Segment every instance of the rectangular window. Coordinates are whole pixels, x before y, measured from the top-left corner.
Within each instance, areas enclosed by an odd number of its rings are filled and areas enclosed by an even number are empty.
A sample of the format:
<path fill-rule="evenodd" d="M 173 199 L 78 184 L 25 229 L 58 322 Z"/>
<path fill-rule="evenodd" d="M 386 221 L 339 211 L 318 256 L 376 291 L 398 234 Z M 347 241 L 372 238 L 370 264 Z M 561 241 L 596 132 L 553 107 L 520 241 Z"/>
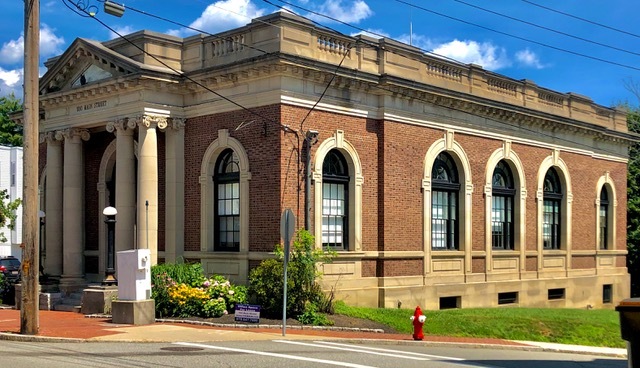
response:
<path fill-rule="evenodd" d="M 607 241 L 608 235 L 608 205 L 604 204 L 603 206 L 601 203 L 599 214 L 600 214 L 599 218 L 600 224 L 599 223 L 600 229 L 600 240 L 599 238 L 600 249 L 607 249 L 608 247 Z"/>
<path fill-rule="evenodd" d="M 345 245 L 346 219 L 346 195 L 345 184 L 335 183 L 323 183 L 322 220 L 322 241 L 324 246 L 344 249 Z"/>
<path fill-rule="evenodd" d="M 603 285 L 603 300 L 602 298 L 603 304 L 607 304 L 612 303 L 613 297 L 612 293 L 613 293 L 611 284 L 607 284 Z"/>
<path fill-rule="evenodd" d="M 543 243 L 544 249 L 560 249 L 560 235 L 559 231 L 560 227 L 560 215 L 559 217 L 560 203 L 558 200 L 551 200 L 545 199 L 543 206 Z"/>
<path fill-rule="evenodd" d="M 501 305 L 509 304 L 513 304 L 517 303 L 518 299 L 518 292 L 506 292 L 502 293 L 498 293 L 498 304 Z"/>
<path fill-rule="evenodd" d="M 492 217 L 491 221 L 492 231 L 492 245 L 494 249 L 513 249 L 513 223 L 512 198 L 504 196 L 494 195 L 492 198 Z"/>
<path fill-rule="evenodd" d="M 452 296 L 448 297 L 440 297 L 439 302 L 439 308 L 440 310 L 449 309 L 455 309 L 460 308 L 461 297 L 459 296 Z"/>
<path fill-rule="evenodd" d="M 457 249 L 456 213 L 457 213 L 455 193 L 442 191 L 432 191 L 432 226 L 431 230 L 432 236 L 432 248 L 436 250 Z"/>
<path fill-rule="evenodd" d="M 563 288 L 558 288 L 554 289 L 548 289 L 548 300 L 555 300 L 564 299 L 565 297 L 565 289 Z"/>
<path fill-rule="evenodd" d="M 217 201 L 218 239 L 216 250 L 221 251 L 238 251 L 240 240 L 240 218 L 239 189 L 239 183 L 223 183 L 218 185 Z"/>

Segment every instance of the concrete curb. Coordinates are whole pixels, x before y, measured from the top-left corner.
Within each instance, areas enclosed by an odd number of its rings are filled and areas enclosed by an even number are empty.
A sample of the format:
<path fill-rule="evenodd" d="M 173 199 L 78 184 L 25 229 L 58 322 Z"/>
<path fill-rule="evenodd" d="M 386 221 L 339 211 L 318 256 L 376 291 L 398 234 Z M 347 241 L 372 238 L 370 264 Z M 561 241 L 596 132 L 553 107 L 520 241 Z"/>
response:
<path fill-rule="evenodd" d="M 43 342 L 58 343 L 62 342 L 71 343 L 87 342 L 87 339 L 73 338 L 54 337 L 33 335 L 25 335 L 12 333 L 8 333 L 0 332 L 0 340 L 8 341 L 25 342 Z"/>

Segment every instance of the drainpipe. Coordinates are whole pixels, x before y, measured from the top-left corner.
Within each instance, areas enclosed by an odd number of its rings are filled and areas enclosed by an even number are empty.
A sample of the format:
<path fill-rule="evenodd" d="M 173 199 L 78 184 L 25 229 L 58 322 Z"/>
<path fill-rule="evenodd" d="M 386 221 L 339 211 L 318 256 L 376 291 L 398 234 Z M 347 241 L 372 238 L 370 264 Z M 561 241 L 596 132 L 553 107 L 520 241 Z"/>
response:
<path fill-rule="evenodd" d="M 304 202 L 305 210 L 305 230 L 310 231 L 310 225 L 311 203 L 310 197 L 311 181 L 311 148 L 317 141 L 318 136 L 318 132 L 313 130 L 308 130 L 305 135 L 304 145 L 305 157 L 305 204 Z"/>

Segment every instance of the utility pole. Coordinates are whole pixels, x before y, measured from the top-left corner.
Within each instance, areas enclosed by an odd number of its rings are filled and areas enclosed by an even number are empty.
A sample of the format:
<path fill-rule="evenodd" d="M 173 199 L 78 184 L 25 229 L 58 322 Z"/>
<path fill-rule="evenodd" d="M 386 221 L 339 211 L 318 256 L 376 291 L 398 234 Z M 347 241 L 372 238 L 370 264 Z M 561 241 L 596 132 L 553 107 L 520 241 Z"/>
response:
<path fill-rule="evenodd" d="M 39 332 L 39 271 L 38 227 L 39 223 L 37 203 L 38 187 L 38 165 L 39 87 L 39 75 L 38 71 L 39 59 L 39 20 L 39 0 L 25 0 L 24 63 L 24 90 L 23 157 L 23 220 L 22 238 L 23 244 L 22 269 L 22 288 L 20 316 L 20 334 L 35 335 Z"/>

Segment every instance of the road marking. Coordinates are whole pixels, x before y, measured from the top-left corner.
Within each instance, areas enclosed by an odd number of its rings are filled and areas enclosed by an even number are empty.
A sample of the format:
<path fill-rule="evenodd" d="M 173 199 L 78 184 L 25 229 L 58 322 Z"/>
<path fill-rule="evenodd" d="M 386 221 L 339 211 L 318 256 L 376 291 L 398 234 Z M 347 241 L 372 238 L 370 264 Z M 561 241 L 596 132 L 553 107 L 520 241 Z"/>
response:
<path fill-rule="evenodd" d="M 241 349 L 224 347 L 193 343 L 181 342 L 177 342 L 176 345 L 198 347 L 208 349 L 213 349 L 237 352 L 242 353 L 260 355 L 280 358 L 320 363 L 353 368 L 376 368 L 376 367 L 357 364 L 322 359 L 318 359 L 298 356 L 285 354 L 274 353 L 252 350 Z"/>
<path fill-rule="evenodd" d="M 412 352 L 408 352 L 388 349 L 368 347 L 366 346 L 359 346 L 360 349 L 395 353 L 399 353 L 420 356 L 438 359 L 460 361 L 464 361 L 465 359 L 453 357 L 443 356 L 428 354 Z M 313 341 L 316 343 L 329 345 L 342 346 L 353 347 L 353 345 L 336 343 L 332 342 L 324 341 Z"/>
<path fill-rule="evenodd" d="M 350 347 L 346 347 L 330 346 L 320 344 L 299 342 L 300 341 L 280 340 L 272 340 L 275 342 L 306 346 L 337 350 L 348 351 L 368 354 L 385 356 L 390 357 L 406 359 L 413 360 L 419 360 L 424 361 L 432 359 L 425 357 L 420 357 L 408 356 L 403 352 L 399 351 L 395 351 L 395 353 L 401 353 L 399 354 L 392 354 L 380 352 L 372 351 L 367 351 L 362 349 L 358 349 Z M 343 346 L 349 346 L 348 344 Z"/>

